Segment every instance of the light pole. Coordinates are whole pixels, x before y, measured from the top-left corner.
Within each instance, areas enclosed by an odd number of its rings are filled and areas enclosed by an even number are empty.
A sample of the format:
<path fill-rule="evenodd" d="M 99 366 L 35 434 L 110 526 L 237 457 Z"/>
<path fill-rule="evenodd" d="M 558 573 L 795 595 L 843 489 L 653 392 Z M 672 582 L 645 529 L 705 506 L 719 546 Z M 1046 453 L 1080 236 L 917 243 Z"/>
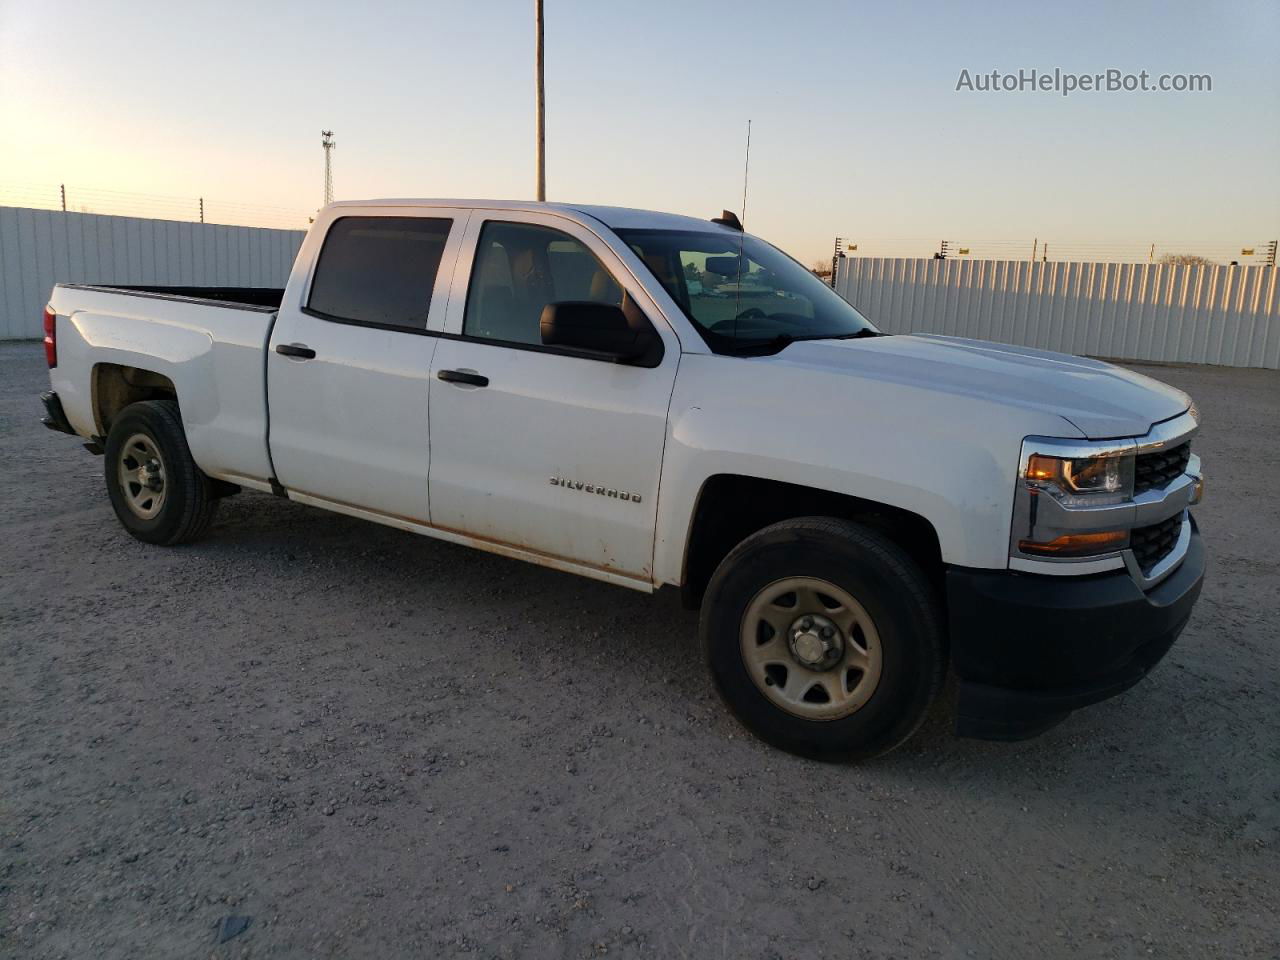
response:
<path fill-rule="evenodd" d="M 536 199 L 540 202 L 545 201 L 545 129 L 544 76 L 543 0 L 535 0 L 535 91 L 536 113 Z"/>
<path fill-rule="evenodd" d="M 324 150 L 325 158 L 324 201 L 325 206 L 333 202 L 333 187 L 331 157 L 331 152 L 335 145 L 332 131 L 326 130 L 322 132 L 322 145 Z"/>

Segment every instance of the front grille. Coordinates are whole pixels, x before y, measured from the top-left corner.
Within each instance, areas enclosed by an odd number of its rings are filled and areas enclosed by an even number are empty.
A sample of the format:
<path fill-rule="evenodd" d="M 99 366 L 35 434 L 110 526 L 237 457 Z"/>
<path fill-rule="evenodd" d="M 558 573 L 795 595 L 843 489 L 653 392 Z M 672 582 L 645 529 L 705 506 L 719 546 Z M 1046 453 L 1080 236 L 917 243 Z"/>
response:
<path fill-rule="evenodd" d="M 1180 513 L 1161 522 L 1145 527 L 1134 529 L 1131 534 L 1131 548 L 1140 568 L 1145 575 L 1170 553 L 1178 541 L 1184 519 L 1183 514 Z"/>
<path fill-rule="evenodd" d="M 1135 465 L 1135 477 L 1134 492 L 1138 494 L 1154 489 L 1162 488 L 1182 474 L 1186 469 L 1190 456 L 1190 440 L 1178 446 L 1162 451 L 1137 455 Z"/>

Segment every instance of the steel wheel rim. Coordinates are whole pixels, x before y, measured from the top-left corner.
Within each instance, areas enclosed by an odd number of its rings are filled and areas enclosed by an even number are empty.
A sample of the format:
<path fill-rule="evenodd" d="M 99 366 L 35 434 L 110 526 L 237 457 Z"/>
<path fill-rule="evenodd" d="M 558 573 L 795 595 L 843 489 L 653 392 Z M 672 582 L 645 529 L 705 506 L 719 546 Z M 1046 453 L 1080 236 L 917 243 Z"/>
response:
<path fill-rule="evenodd" d="M 166 474 L 164 461 L 153 439 L 146 434 L 138 433 L 129 437 L 121 447 L 117 462 L 119 486 L 126 505 L 133 514 L 141 519 L 153 519 L 163 507 L 166 494 Z"/>
<path fill-rule="evenodd" d="M 829 721 L 849 716 L 867 703 L 878 686 L 882 669 L 882 649 L 874 621 L 860 603 L 845 590 L 829 582 L 814 577 L 793 577 L 772 582 L 757 593 L 748 605 L 740 632 L 741 654 L 753 683 L 772 703 L 788 713 L 808 720 Z M 833 636 L 822 635 L 830 627 Z"/>

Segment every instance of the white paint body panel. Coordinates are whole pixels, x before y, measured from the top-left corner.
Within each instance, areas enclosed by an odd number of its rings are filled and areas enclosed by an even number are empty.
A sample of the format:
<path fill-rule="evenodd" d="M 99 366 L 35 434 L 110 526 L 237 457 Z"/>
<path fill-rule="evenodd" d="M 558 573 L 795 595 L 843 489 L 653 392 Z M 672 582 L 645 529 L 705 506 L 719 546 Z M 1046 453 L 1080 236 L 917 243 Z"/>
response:
<path fill-rule="evenodd" d="M 945 562 L 968 567 L 1007 568 L 1012 499 L 1021 442 L 1028 435 L 1071 438 L 1135 436 L 1188 407 L 1186 395 L 1144 377 L 1090 359 L 933 336 L 794 343 L 773 357 L 735 358 L 712 354 L 688 320 L 611 226 L 719 229 L 689 218 L 620 209 L 481 201 L 372 201 L 326 207 L 298 254 L 275 327 L 270 313 L 80 288 L 54 288 L 60 362 L 50 377 L 74 428 L 85 437 L 98 432 L 92 407 L 92 369 L 102 361 L 140 367 L 168 376 L 175 384 L 194 457 L 205 472 L 263 489 L 277 477 L 301 501 L 640 589 L 681 582 L 691 521 L 706 481 L 722 473 L 770 479 L 861 497 L 917 513 L 933 524 Z M 568 232 L 589 247 L 647 314 L 665 343 L 664 361 L 650 370 L 461 338 L 473 249 L 485 218 L 542 223 Z M 452 217 L 455 222 L 437 280 L 425 336 L 332 323 L 301 314 L 324 232 L 336 217 L 353 214 Z M 441 369 L 471 369 L 491 378 L 485 389 L 444 383 L 434 376 Z M 277 355 L 269 346 L 305 342 L 318 356 L 302 364 Z M 586 483 L 639 494 L 639 504 L 585 492 Z M 551 485 L 552 476 L 584 484 L 583 491 Z"/>
<path fill-rule="evenodd" d="M 490 220 L 540 225 L 566 233 L 587 247 L 654 321 L 666 348 L 661 364 L 651 369 L 463 339 L 441 339 L 433 369 L 475 371 L 490 378 L 487 388 L 431 380 L 431 429 L 433 452 L 431 474 L 432 524 L 443 528 L 522 547 L 642 580 L 652 580 L 653 536 L 668 405 L 680 357 L 679 343 L 640 282 L 596 233 L 562 216 L 530 211 L 476 212 L 457 269 L 445 332 L 462 334 L 467 285 L 481 229 Z M 626 491 L 628 499 L 607 496 L 607 490 Z M 565 479 L 568 485 L 551 485 L 551 478 Z"/>
<path fill-rule="evenodd" d="M 431 363 L 439 341 L 435 336 L 331 321 L 304 312 L 316 263 L 327 229 L 341 216 L 415 216 L 454 221 L 437 272 L 426 329 L 439 331 L 448 306 L 452 272 L 470 212 L 464 209 L 382 208 L 374 209 L 346 206 L 322 211 L 302 248 L 275 323 L 266 362 L 270 412 L 269 445 L 278 482 L 291 491 L 426 523 L 430 521 L 428 477 L 430 461 L 428 406 Z M 297 343 L 316 350 L 316 358 L 303 361 L 276 354 L 276 345 Z"/>
<path fill-rule="evenodd" d="M 796 344 L 774 357 L 750 360 L 713 356 L 684 359 L 672 403 L 658 524 L 657 574 L 667 582 L 680 582 L 692 506 L 707 478 L 720 474 L 745 475 L 847 494 L 905 509 L 929 519 L 937 534 L 945 562 L 966 566 L 1003 568 L 1007 560 L 1012 494 L 1022 438 L 1030 434 L 1080 436 L 1057 414 L 1024 410 L 991 398 L 950 396 L 909 383 L 849 375 L 848 371 L 805 364 L 787 356 L 800 347 L 857 350 L 880 341 L 861 340 L 827 344 Z"/>
<path fill-rule="evenodd" d="M 1145 376 L 1097 360 L 982 341 L 934 336 L 891 336 L 871 340 L 799 343 L 780 353 L 777 361 L 808 370 L 837 372 L 874 384 L 897 384 L 911 388 L 925 398 L 946 398 L 947 403 L 966 398 L 1065 418 L 1084 436 L 1093 440 L 1144 435 L 1153 423 L 1174 417 L 1188 408 L 1190 400 L 1184 393 Z M 936 407 L 930 410 L 935 420 L 945 412 Z"/>
<path fill-rule="evenodd" d="M 58 315 L 58 366 L 50 372 L 52 389 L 59 394 L 70 423 L 85 437 L 101 433 L 93 411 L 93 371 L 96 364 L 113 363 L 163 374 L 177 386 L 188 443 L 197 462 L 205 472 L 218 478 L 232 473 L 267 481 L 271 476 L 266 437 L 266 389 L 263 366 L 272 320 L 271 311 L 212 306 L 195 302 L 92 289 L 55 286 L 50 304 Z"/>

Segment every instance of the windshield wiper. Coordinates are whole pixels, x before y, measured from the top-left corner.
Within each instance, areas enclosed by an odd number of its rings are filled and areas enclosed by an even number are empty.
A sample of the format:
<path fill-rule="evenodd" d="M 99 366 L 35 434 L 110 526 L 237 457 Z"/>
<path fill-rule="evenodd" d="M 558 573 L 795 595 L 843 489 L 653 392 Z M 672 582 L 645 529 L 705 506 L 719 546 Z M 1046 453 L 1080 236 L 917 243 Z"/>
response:
<path fill-rule="evenodd" d="M 854 339 L 884 336 L 882 332 L 874 330 L 868 327 L 852 333 L 833 336 L 823 339 Z"/>

